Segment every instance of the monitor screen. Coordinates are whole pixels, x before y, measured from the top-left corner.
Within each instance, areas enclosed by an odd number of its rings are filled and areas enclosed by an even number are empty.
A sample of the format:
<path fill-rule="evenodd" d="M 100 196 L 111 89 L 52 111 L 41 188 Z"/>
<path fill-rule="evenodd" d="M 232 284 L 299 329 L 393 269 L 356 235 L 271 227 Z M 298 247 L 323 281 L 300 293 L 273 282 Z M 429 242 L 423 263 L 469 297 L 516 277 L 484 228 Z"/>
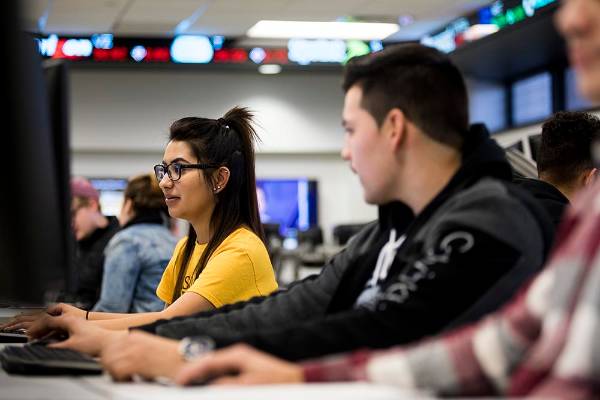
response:
<path fill-rule="evenodd" d="M 89 178 L 90 183 L 99 191 L 100 196 L 99 201 L 102 213 L 107 216 L 119 216 L 122 205 L 124 192 L 127 186 L 128 180 L 125 178 Z"/>
<path fill-rule="evenodd" d="M 552 105 L 553 101 L 552 96 L 552 81 L 550 73 L 545 72 L 516 81 L 511 85 L 512 115 L 512 120 L 514 125 L 522 125 L 529 124 L 541 121 L 548 117 L 552 114 Z"/>
<path fill-rule="evenodd" d="M 50 114 L 67 103 L 48 105 L 54 101 L 64 101 L 66 93 L 53 92 L 54 88 L 60 91 L 63 86 L 59 81 L 48 82 L 43 78 L 62 80 L 62 73 L 44 75 L 39 56 L 35 52 L 33 39 L 21 30 L 18 6 L 21 2 L 0 2 L 0 35 L 3 46 L 11 56 L 4 60 L 4 73 L 0 75 L 2 91 L 5 102 L 1 110 L 4 131 L 3 140 L 3 161 L 10 171 L 10 178 L 13 183 L 5 196 L 0 196 L 0 257 L 2 264 L 0 271 L 0 302 L 11 304 L 42 304 L 50 300 L 47 295 L 49 291 L 63 289 L 51 286 L 57 282 L 64 284 L 71 260 L 66 250 L 69 246 L 69 226 L 66 222 L 70 216 L 68 205 L 68 186 L 69 174 L 67 129 L 56 129 L 68 125 L 57 120 L 62 115 Z"/>
<path fill-rule="evenodd" d="M 466 81 L 469 95 L 469 114 L 471 123 L 485 123 L 490 132 L 497 132 L 507 128 L 506 97 L 505 85 L 501 84 L 470 79 Z"/>
<path fill-rule="evenodd" d="M 564 83 L 565 81 L 565 107 L 567 111 L 576 111 L 587 110 L 592 108 L 593 104 L 582 96 L 579 92 L 576 81 L 576 77 L 573 68 L 569 68 L 565 70 Z"/>
<path fill-rule="evenodd" d="M 280 232 L 284 237 L 295 236 L 296 231 L 304 231 L 318 224 L 317 205 L 317 182 L 304 178 L 297 179 L 257 179 L 257 194 L 262 223 L 271 224 L 279 224 L 280 228 Z"/>

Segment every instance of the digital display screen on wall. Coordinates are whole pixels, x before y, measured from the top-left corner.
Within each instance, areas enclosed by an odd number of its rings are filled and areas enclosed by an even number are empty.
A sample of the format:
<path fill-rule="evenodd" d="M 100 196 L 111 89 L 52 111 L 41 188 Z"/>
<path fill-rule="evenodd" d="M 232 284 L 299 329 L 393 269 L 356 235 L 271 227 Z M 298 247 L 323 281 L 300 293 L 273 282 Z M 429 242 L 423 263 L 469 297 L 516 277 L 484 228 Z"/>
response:
<path fill-rule="evenodd" d="M 566 110 L 571 111 L 586 110 L 592 108 L 593 104 L 586 99 L 582 97 L 577 87 L 576 79 L 574 71 L 571 67 L 565 70 L 565 75 L 564 79 L 565 85 L 565 106 Z"/>
<path fill-rule="evenodd" d="M 301 178 L 299 179 L 257 179 L 257 194 L 262 223 L 275 224 L 279 224 L 280 228 L 280 233 L 284 236 L 293 236 L 298 230 L 304 231 L 318 224 L 317 205 L 317 181 Z"/>
<path fill-rule="evenodd" d="M 467 82 L 467 87 L 469 94 L 469 114 L 471 123 L 485 123 L 490 132 L 497 132 L 507 128 L 506 97 L 506 91 L 504 85 L 488 82 L 469 79 Z"/>
<path fill-rule="evenodd" d="M 511 87 L 512 111 L 512 120 L 514 125 L 523 125 L 538 122 L 548 117 L 552 114 L 552 81 L 550 73 L 545 72 L 514 82 Z"/>

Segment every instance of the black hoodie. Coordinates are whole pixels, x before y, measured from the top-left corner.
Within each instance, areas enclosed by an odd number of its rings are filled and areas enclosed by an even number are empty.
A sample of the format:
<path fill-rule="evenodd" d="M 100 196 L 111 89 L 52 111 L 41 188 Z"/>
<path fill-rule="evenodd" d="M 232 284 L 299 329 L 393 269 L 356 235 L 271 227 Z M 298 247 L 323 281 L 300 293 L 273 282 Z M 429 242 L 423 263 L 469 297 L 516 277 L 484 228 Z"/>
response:
<path fill-rule="evenodd" d="M 554 224 L 558 226 L 564 213 L 565 209 L 570 203 L 567 197 L 555 187 L 549 183 L 537 179 L 525 178 L 515 178 L 515 183 L 528 192 L 542 204 L 551 217 Z"/>
<path fill-rule="evenodd" d="M 471 130 L 472 137 L 465 148 L 462 166 L 447 185 L 415 219 L 403 203 L 393 203 L 380 207 L 378 221 L 368 225 L 349 242 L 348 246 L 329 263 L 318 277 L 305 279 L 289 289 L 261 299 L 254 299 L 190 317 L 158 322 L 142 328 L 172 338 L 203 335 L 212 337 L 218 347 L 243 342 L 286 359 L 295 360 L 352 350 L 361 347 L 381 348 L 409 342 L 479 318 L 507 301 L 521 285 L 540 269 L 552 240 L 553 228 L 548 216 L 533 199 L 512 186 L 510 167 L 501 148 L 482 131 Z"/>
<path fill-rule="evenodd" d="M 74 302 L 83 309 L 90 309 L 99 300 L 102 282 L 104 259 L 104 250 L 110 240 L 120 229 L 118 221 L 115 217 L 108 216 L 108 226 L 96 229 L 91 235 L 77 242 L 75 260 L 75 271 L 77 278 L 77 287 L 74 299 L 66 299 Z"/>

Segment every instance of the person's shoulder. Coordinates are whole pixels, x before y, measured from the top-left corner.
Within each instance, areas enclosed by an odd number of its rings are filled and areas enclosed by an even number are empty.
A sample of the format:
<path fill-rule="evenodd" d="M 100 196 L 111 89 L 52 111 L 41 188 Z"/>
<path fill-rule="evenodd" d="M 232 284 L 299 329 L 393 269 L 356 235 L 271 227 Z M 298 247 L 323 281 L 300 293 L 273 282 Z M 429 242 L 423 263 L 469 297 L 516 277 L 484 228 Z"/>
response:
<path fill-rule="evenodd" d="M 454 226 L 461 226 L 468 227 L 483 231 L 494 236 L 503 236 L 514 239 L 521 234 L 533 235 L 539 233 L 535 231 L 541 229 L 538 211 L 542 206 L 536 202 L 528 200 L 530 196 L 510 182 L 487 177 L 481 179 L 472 185 L 456 193 L 447 200 L 445 205 L 441 207 L 436 221 L 441 224 L 450 223 Z"/>
<path fill-rule="evenodd" d="M 252 254 L 256 253 L 258 251 L 266 250 L 264 243 L 257 234 L 248 228 L 243 226 L 236 229 L 224 239 L 222 243 L 217 247 L 216 253 L 225 252 L 232 252 Z"/>
<path fill-rule="evenodd" d="M 136 224 L 129 227 L 125 230 L 130 230 L 136 234 L 141 235 L 154 235 L 167 236 L 165 235 L 171 236 L 176 239 L 172 232 L 168 228 L 161 224 L 153 223 L 143 223 L 139 224 Z"/>
<path fill-rule="evenodd" d="M 487 177 L 479 180 L 473 184 L 451 195 L 437 211 L 435 221 L 449 221 L 469 225 L 520 225 L 532 222 L 533 216 L 529 206 L 521 196 L 515 195 L 515 190 L 519 190 L 512 183 L 498 179 Z"/>
<path fill-rule="evenodd" d="M 130 229 L 129 228 L 125 228 L 118 231 L 111 237 L 108 243 L 108 246 L 114 246 L 118 244 L 126 243 L 127 242 L 134 241 L 136 237 L 136 233 Z"/>
<path fill-rule="evenodd" d="M 235 243 L 236 245 L 240 245 L 244 247 L 250 246 L 254 246 L 263 243 L 259 236 L 254 232 L 248 228 L 243 226 L 234 230 L 223 242 Z"/>
<path fill-rule="evenodd" d="M 454 193 L 446 202 L 446 208 L 459 209 L 481 209 L 487 211 L 494 211 L 493 207 L 519 207 L 523 206 L 520 196 L 515 196 L 515 190 L 521 190 L 517 186 L 510 182 L 490 177 L 485 177 L 465 188 Z"/>
<path fill-rule="evenodd" d="M 123 228 L 116 233 L 113 237 L 113 240 L 115 237 L 124 238 L 128 238 L 144 240 L 148 237 L 162 236 L 169 235 L 174 237 L 170 231 L 164 226 L 159 224 L 151 223 L 144 223 L 140 224 L 136 224 Z"/>

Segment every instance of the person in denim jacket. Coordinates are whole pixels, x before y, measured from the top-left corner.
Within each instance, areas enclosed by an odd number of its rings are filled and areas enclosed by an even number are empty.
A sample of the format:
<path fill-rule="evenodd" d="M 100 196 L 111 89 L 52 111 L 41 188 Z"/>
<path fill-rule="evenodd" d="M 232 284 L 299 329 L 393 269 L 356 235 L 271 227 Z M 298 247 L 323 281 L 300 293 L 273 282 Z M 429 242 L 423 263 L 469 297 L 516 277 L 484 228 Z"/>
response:
<path fill-rule="evenodd" d="M 156 295 L 155 291 L 174 250 L 177 240 L 166 226 L 167 214 L 164 196 L 153 175 L 146 174 L 135 177 L 130 180 L 124 194 L 124 202 L 119 219 L 122 229 L 111 240 L 105 250 L 105 259 L 102 286 L 100 298 L 94 307 L 93 311 L 129 313 L 161 311 L 165 305 Z"/>

